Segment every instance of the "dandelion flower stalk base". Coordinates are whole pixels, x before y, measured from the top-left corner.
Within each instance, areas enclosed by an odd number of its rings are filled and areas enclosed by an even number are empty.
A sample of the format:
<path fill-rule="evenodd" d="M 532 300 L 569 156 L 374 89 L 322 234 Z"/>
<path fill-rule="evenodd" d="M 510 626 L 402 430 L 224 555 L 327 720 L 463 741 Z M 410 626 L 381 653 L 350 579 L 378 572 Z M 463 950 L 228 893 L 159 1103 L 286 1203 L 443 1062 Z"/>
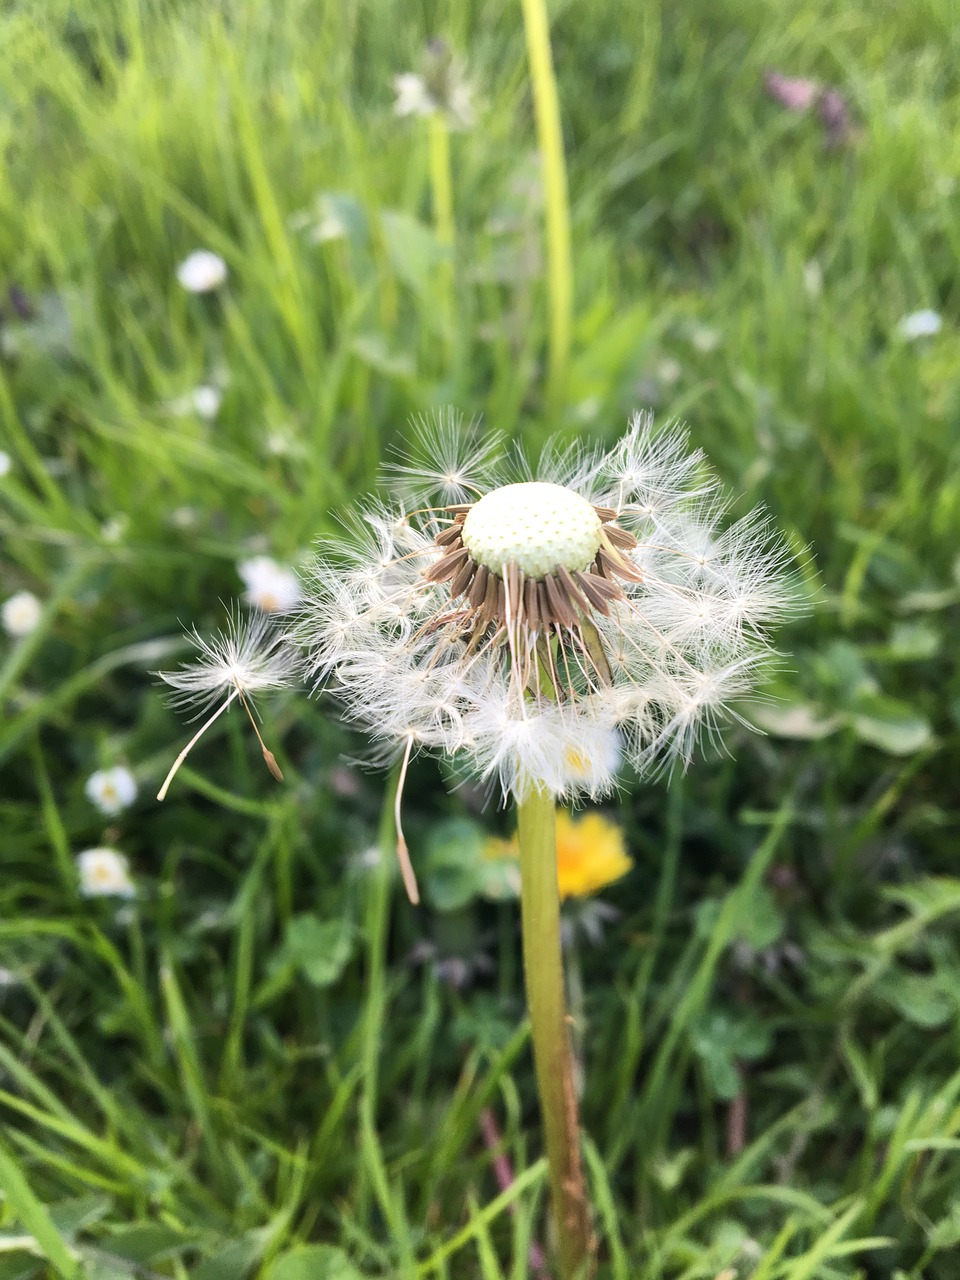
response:
<path fill-rule="evenodd" d="M 556 1227 L 561 1280 L 582 1280 L 592 1273 L 593 1236 L 580 1156 L 577 1104 L 573 1081 L 570 1035 L 565 1004 L 560 938 L 560 906 L 557 869 L 555 801 L 546 791 L 536 790 L 518 804 L 523 952 L 526 990 L 531 1021 L 535 1067 L 548 1159 L 552 1209 Z"/>

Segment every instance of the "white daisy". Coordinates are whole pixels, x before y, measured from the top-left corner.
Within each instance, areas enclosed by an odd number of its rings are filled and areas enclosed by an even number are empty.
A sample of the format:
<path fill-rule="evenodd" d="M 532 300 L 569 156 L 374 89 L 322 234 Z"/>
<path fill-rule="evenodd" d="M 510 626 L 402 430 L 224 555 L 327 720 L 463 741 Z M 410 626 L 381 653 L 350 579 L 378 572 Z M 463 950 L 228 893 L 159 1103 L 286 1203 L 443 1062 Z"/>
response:
<path fill-rule="evenodd" d="M 923 337 L 934 336 L 940 332 L 942 327 L 942 316 L 933 309 L 923 309 L 904 316 L 898 323 L 898 331 L 902 337 L 908 340 L 915 340 Z"/>
<path fill-rule="evenodd" d="M 193 390 L 190 396 L 190 404 L 198 416 L 206 420 L 213 420 L 217 415 L 222 405 L 223 393 L 218 387 L 211 385 L 200 385 Z"/>
<path fill-rule="evenodd" d="M 423 74 L 408 72 L 394 76 L 393 83 L 395 94 L 394 113 L 401 117 L 413 115 L 424 117 L 441 112 L 452 129 L 467 129 L 474 123 L 473 89 L 466 77 L 463 63 L 443 40 L 430 40 L 423 52 Z"/>
<path fill-rule="evenodd" d="M 245 598 L 250 604 L 266 613 L 279 613 L 291 610 L 298 604 L 301 596 L 300 580 L 294 571 L 267 556 L 257 556 L 240 562 L 236 568 L 246 587 Z"/>
<path fill-rule="evenodd" d="M 641 771 L 671 758 L 690 759 L 699 726 L 711 732 L 728 702 L 749 687 L 772 654 L 763 632 L 796 602 L 783 548 L 757 514 L 724 528 L 717 483 L 679 430 L 655 437 L 649 419 L 636 416 L 626 436 L 608 453 L 548 446 L 535 473 L 520 459 L 511 472 L 452 421 L 432 433 L 437 462 L 398 466 L 394 489 L 401 504 L 395 510 L 373 505 L 360 518 L 361 535 L 351 547 L 332 546 L 318 559 L 296 631 L 315 679 L 337 695 L 350 718 L 366 728 L 383 754 L 402 753 L 404 770 L 415 751 L 447 755 L 474 776 L 498 781 L 504 795 L 521 802 L 535 789 L 560 797 L 599 796 L 612 789 L 621 753 Z"/>
<path fill-rule="evenodd" d="M 129 864 L 127 858 L 112 848 L 100 847 L 83 851 L 75 857 L 79 874 L 81 894 L 88 897 L 103 896 L 115 896 L 129 899 L 135 896 L 136 890 L 129 873 Z"/>
<path fill-rule="evenodd" d="M 102 813 L 112 816 L 131 806 L 136 797 L 138 788 L 132 772 L 124 766 L 116 766 L 109 769 L 97 771 L 89 777 L 85 785 L 85 795 Z"/>
<path fill-rule="evenodd" d="M 5 601 L 0 612 L 3 628 L 11 637 L 22 638 L 31 633 L 37 626 L 42 615 L 42 604 L 33 593 L 25 590 L 16 593 Z"/>
<path fill-rule="evenodd" d="M 163 800 L 176 773 L 192 748 L 210 725 L 238 699 L 250 718 L 269 769 L 280 780 L 282 775 L 273 755 L 265 746 L 254 719 L 254 695 L 260 692 L 280 689 L 293 681 L 299 669 L 300 659 L 282 634 L 275 629 L 268 615 L 259 612 L 244 620 L 233 616 L 227 629 L 212 640 L 205 640 L 194 629 L 189 635 L 201 655 L 195 662 L 182 664 L 178 671 L 156 673 L 176 691 L 171 704 L 181 708 L 197 707 L 196 717 L 202 715 L 221 699 L 220 703 L 177 757 L 158 793 L 157 799 Z"/>
<path fill-rule="evenodd" d="M 191 293 L 204 293 L 214 291 L 226 281 L 228 273 L 226 264 L 222 258 L 212 251 L 201 249 L 193 252 L 178 265 L 177 278 L 182 287 Z"/>

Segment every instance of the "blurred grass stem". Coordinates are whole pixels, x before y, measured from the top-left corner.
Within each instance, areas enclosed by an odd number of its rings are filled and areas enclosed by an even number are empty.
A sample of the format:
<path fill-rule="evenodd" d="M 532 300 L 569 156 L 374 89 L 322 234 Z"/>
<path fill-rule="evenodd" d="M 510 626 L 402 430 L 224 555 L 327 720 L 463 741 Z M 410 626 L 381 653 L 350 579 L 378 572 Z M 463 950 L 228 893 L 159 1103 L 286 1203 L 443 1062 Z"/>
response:
<path fill-rule="evenodd" d="M 552 1208 L 558 1239 L 560 1280 L 582 1280 L 592 1273 L 593 1238 L 580 1155 L 579 1126 L 573 1076 L 569 1026 L 565 1004 L 560 935 L 560 906 L 557 867 L 555 803 L 549 793 L 536 790 L 517 808 L 521 875 L 522 935 L 525 981 L 532 1031 L 535 1069 L 548 1158 Z"/>
<path fill-rule="evenodd" d="M 454 345 L 455 279 L 453 258 L 455 239 L 455 229 L 449 129 L 442 112 L 434 111 L 428 118 L 429 166 L 436 238 L 444 253 L 438 269 L 440 298 L 445 341 L 451 350 Z"/>
<path fill-rule="evenodd" d="M 521 0 L 541 159 L 546 222 L 549 322 L 549 357 L 547 399 L 553 409 L 559 405 L 565 389 L 572 328 L 573 282 L 568 191 L 557 85 L 553 65 L 546 0 Z"/>

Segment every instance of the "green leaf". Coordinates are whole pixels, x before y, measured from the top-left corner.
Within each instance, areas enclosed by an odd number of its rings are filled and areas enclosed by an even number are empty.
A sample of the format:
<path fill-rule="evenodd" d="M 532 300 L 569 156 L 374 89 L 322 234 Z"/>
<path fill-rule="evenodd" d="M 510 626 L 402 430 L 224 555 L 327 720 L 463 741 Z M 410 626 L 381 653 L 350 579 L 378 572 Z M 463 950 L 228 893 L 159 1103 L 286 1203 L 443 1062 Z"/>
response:
<path fill-rule="evenodd" d="M 369 332 L 355 335 L 351 343 L 351 350 L 360 360 L 374 370 L 387 376 L 402 379 L 412 378 L 416 371 L 414 359 L 409 353 L 391 350 L 386 338 L 381 333 Z"/>
<path fill-rule="evenodd" d="M 295 1247 L 277 1258 L 267 1271 L 264 1280 L 363 1280 L 362 1273 L 356 1269 L 348 1257 L 338 1248 L 328 1245 L 307 1245 Z"/>
<path fill-rule="evenodd" d="M 140 1222 L 123 1226 L 112 1232 L 101 1241 L 101 1248 L 115 1256 L 136 1263 L 146 1263 L 196 1245 L 196 1241 L 179 1230 L 160 1223 Z"/>
<path fill-rule="evenodd" d="M 429 297 L 432 277 L 437 264 L 448 254 L 427 226 L 404 212 L 386 211 L 381 214 L 381 226 L 388 259 L 398 277 L 419 295 Z"/>
<path fill-rule="evenodd" d="M 291 920 L 287 927 L 283 948 L 285 955 L 314 986 L 328 987 L 340 979 L 355 950 L 357 937 L 355 926 L 346 919 L 322 921 L 312 914 L 302 914 Z"/>
<path fill-rule="evenodd" d="M 4 1146 L 0 1145 L 0 1186 L 9 1204 L 24 1227 L 35 1239 L 38 1245 L 59 1276 L 70 1278 L 77 1276 L 79 1264 L 72 1255 L 44 1204 L 35 1195 L 16 1161 Z"/>
<path fill-rule="evenodd" d="M 228 1243 L 217 1253 L 204 1259 L 191 1273 L 191 1280 L 241 1280 L 250 1272 L 262 1253 L 265 1241 L 262 1232 L 252 1232 L 247 1235 Z"/>
<path fill-rule="evenodd" d="M 879 985 L 878 992 L 896 1008 L 906 1020 L 924 1029 L 931 1029 L 943 1026 L 952 1019 L 956 1012 L 956 1002 L 944 988 L 936 975 L 923 975 L 898 972 Z"/>
<path fill-rule="evenodd" d="M 49 1206 L 50 1216 L 58 1230 L 67 1240 L 72 1240 L 78 1233 L 91 1224 L 100 1220 L 110 1211 L 111 1204 L 110 1200 L 102 1196 L 91 1195 L 83 1197 L 69 1199 Z"/>
<path fill-rule="evenodd" d="M 850 723 L 858 737 L 863 741 L 894 755 L 909 755 L 924 748 L 932 740 L 932 731 L 926 718 L 901 701 L 880 693 L 864 693 L 857 699 L 856 708 L 851 714 Z"/>
<path fill-rule="evenodd" d="M 466 819 L 452 819 L 435 825 L 427 842 L 423 867 L 424 896 L 440 911 L 455 911 L 463 908 L 485 891 L 485 860 L 483 852 L 484 832 L 478 825 Z"/>
<path fill-rule="evenodd" d="M 908 661 L 925 659 L 935 656 L 941 647 L 941 635 L 938 629 L 926 621 L 903 621 L 894 625 L 889 639 L 888 656 L 898 660 Z"/>

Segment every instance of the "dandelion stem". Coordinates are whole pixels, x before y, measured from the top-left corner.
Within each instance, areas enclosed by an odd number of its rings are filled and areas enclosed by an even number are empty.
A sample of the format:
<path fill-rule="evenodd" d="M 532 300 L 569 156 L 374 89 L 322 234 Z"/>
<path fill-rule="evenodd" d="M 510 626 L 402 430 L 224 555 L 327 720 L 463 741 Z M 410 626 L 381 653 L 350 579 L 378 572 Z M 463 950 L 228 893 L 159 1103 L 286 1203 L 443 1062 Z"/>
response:
<path fill-rule="evenodd" d="M 532 1029 L 535 1069 L 549 1164 L 552 1206 L 559 1247 L 559 1280 L 580 1280 L 592 1274 L 594 1243 L 580 1155 L 577 1105 L 574 1087 L 569 1029 L 565 1004 L 559 924 L 559 897 L 556 845 L 556 816 L 553 798 L 544 791 L 534 791 L 518 805 L 523 953 L 526 989 Z"/>
<path fill-rule="evenodd" d="M 410 902 L 415 905 L 419 903 L 419 894 L 417 882 L 410 858 L 407 843 L 403 834 L 401 818 L 403 789 L 415 739 L 410 735 L 407 740 L 399 772 L 394 801 L 394 820 L 396 840 L 396 851 L 403 881 Z"/>
<path fill-rule="evenodd" d="M 211 716 L 205 721 L 176 758 L 157 794 L 157 801 L 164 800 L 170 785 L 179 769 L 189 753 L 200 738 L 215 721 L 231 704 L 233 700 L 239 693 L 239 688 L 235 688 Z"/>
<path fill-rule="evenodd" d="M 558 407 L 565 385 L 572 327 L 573 279 L 567 180 L 557 87 L 552 58 L 546 0 L 521 0 L 541 157 L 545 206 L 549 311 L 549 350 L 548 399 L 552 407 Z"/>
<path fill-rule="evenodd" d="M 454 271 L 453 256 L 455 237 L 451 159 L 448 127 L 441 111 L 435 111 L 428 117 L 429 164 L 436 238 L 444 254 L 439 266 L 440 297 L 446 342 L 452 343 L 454 327 Z"/>

